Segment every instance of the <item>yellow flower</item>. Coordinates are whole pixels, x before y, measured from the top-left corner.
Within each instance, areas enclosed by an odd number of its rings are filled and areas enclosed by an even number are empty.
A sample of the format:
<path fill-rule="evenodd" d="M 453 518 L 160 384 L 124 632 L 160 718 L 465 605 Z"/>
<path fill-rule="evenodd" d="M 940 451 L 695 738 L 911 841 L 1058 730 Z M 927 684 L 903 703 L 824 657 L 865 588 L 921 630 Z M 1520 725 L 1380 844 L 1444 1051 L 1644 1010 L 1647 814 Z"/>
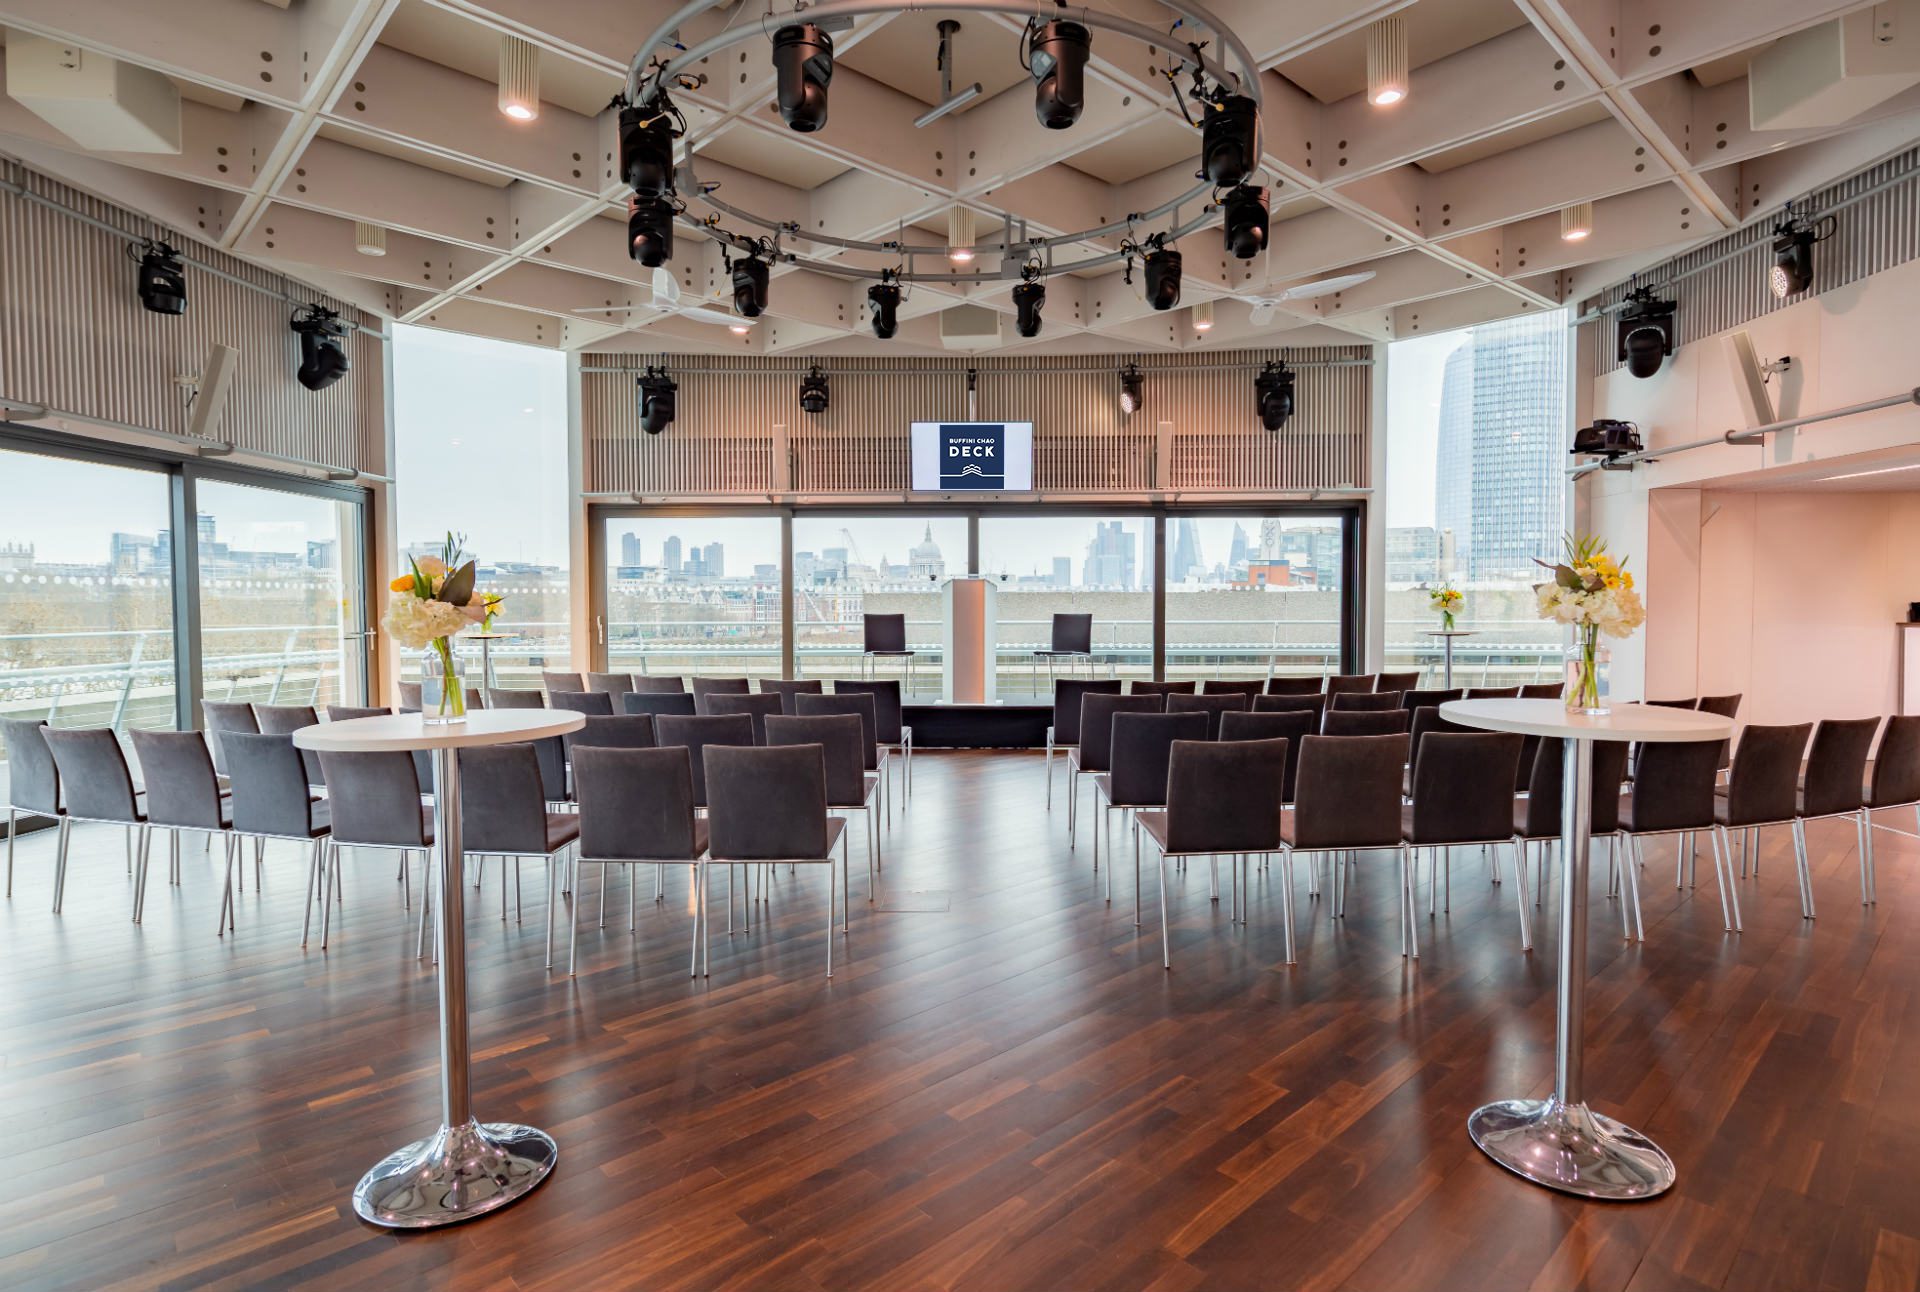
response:
<path fill-rule="evenodd" d="M 414 581 L 411 574 L 404 574 L 394 578 L 389 585 L 390 591 L 398 593 L 413 591 Z"/>

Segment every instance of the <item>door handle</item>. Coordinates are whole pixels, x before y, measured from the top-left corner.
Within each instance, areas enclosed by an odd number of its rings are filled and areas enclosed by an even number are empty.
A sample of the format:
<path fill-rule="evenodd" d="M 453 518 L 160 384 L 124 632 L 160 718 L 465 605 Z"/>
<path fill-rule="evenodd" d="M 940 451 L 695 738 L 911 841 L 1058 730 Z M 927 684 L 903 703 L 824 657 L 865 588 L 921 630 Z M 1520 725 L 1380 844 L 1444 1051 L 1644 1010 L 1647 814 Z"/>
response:
<path fill-rule="evenodd" d="M 597 645 L 605 646 L 604 619 L 602 616 L 595 616 L 596 628 L 596 633 Z"/>

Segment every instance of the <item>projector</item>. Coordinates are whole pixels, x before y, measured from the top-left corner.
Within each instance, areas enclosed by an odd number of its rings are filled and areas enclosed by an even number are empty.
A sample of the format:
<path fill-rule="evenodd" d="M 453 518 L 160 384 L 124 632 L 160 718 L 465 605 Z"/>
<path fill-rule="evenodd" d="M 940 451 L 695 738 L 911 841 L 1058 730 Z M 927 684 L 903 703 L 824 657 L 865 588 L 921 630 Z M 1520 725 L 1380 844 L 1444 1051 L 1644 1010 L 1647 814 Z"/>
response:
<path fill-rule="evenodd" d="M 1571 455 L 1598 457 L 1611 461 L 1624 455 L 1642 451 L 1643 446 L 1637 426 L 1631 422 L 1597 417 L 1592 425 L 1575 431 Z"/>

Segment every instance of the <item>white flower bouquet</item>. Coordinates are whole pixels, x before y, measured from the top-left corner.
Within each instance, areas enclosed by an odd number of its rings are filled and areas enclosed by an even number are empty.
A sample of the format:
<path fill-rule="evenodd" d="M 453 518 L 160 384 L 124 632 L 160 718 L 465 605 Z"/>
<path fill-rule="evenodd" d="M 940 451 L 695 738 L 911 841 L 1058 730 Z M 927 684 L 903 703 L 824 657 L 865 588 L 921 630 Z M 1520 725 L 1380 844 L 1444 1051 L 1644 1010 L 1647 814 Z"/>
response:
<path fill-rule="evenodd" d="M 1595 536 L 1568 535 L 1564 542 L 1564 558 L 1560 563 L 1536 562 L 1553 572 L 1553 579 L 1535 586 L 1538 616 L 1573 627 L 1577 640 L 1565 699 L 1567 709 L 1591 713 L 1607 712 L 1599 675 L 1598 639 L 1601 635 L 1624 640 L 1645 622 L 1645 610 L 1623 561 L 1616 561 L 1608 554 L 1604 540 Z"/>
<path fill-rule="evenodd" d="M 409 561 L 410 572 L 393 578 L 389 586 L 392 594 L 382 626 L 402 645 L 417 650 L 431 649 L 438 655 L 443 683 L 435 717 L 454 721 L 465 716 L 465 695 L 452 652 L 449 639 L 473 624 L 482 623 L 488 612 L 487 597 L 475 591 L 476 564 L 463 556 L 463 538 L 449 532 L 440 557 L 427 556 Z"/>

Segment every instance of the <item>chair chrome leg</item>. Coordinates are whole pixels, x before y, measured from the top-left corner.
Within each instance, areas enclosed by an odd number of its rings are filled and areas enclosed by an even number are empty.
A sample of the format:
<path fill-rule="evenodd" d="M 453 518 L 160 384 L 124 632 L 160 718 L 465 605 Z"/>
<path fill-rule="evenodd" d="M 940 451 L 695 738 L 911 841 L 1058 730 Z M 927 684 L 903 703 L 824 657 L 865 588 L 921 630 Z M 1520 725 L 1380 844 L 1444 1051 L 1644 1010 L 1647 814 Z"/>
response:
<path fill-rule="evenodd" d="M 1805 820 L 1796 818 L 1792 823 L 1793 838 L 1803 905 L 1803 916 L 1809 920 L 1816 917 L 1805 831 Z"/>
<path fill-rule="evenodd" d="M 701 887 L 700 908 L 702 912 L 701 925 L 701 968 L 702 977 L 710 977 L 710 935 L 711 931 L 710 888 L 711 862 L 702 863 L 700 878 Z"/>
<path fill-rule="evenodd" d="M 222 902 L 217 923 L 217 937 L 222 937 L 229 928 L 233 903 L 233 842 L 230 835 L 224 846 L 224 877 Z"/>
<path fill-rule="evenodd" d="M 694 903 L 694 921 L 690 943 L 690 978 L 698 978 L 702 928 L 704 913 L 704 898 L 702 890 L 704 866 L 696 860 L 691 875 L 692 895 Z"/>
<path fill-rule="evenodd" d="M 549 971 L 552 967 L 553 917 L 556 900 L 559 858 L 549 856 L 547 863 L 547 887 L 545 966 Z"/>
<path fill-rule="evenodd" d="M 1400 866 L 1403 891 L 1402 927 L 1403 935 L 1403 956 L 1418 958 L 1417 929 L 1415 925 L 1414 911 L 1415 895 L 1414 891 L 1415 869 L 1408 846 L 1402 845 L 1400 849 Z"/>
<path fill-rule="evenodd" d="M 577 897 L 571 908 L 569 924 L 569 978 L 575 976 L 577 963 L 577 938 L 581 906 L 584 902 Z M 602 868 L 604 882 L 604 864 Z"/>
<path fill-rule="evenodd" d="M 1281 897 L 1285 958 L 1285 962 L 1290 965 L 1297 963 L 1297 955 L 1294 922 L 1294 887 L 1293 858 L 1291 852 L 1282 854 L 1281 877 L 1282 886 Z M 1243 913 L 1243 923 L 1247 922 Z"/>
<path fill-rule="evenodd" d="M 1163 969 L 1170 970 L 1171 966 L 1170 953 L 1170 939 L 1168 926 L 1166 900 L 1166 858 L 1163 850 L 1159 857 L 1157 868 L 1159 879 L 1158 883 L 1163 949 Z"/>
<path fill-rule="evenodd" d="M 1133 830 L 1133 848 L 1135 905 L 1134 926 L 1138 928 L 1141 924 L 1140 869 L 1140 829 L 1136 818 Z"/>
<path fill-rule="evenodd" d="M 830 980 L 833 975 L 833 950 L 836 939 L 834 935 L 835 897 L 836 884 L 833 865 L 830 855 L 826 867 L 829 880 L 829 895 L 826 944 L 827 964 L 827 976 Z"/>
<path fill-rule="evenodd" d="M 10 900 L 12 896 L 14 865 L 15 837 L 17 830 L 17 809 L 9 805 L 8 814 L 8 836 L 7 859 L 6 898 Z"/>
<path fill-rule="evenodd" d="M 338 885 L 338 873 L 340 866 L 340 853 L 337 846 L 331 848 L 317 840 L 314 847 L 322 853 L 321 865 L 323 882 L 322 905 L 323 911 L 321 951 L 328 950 L 333 891 Z"/>
<path fill-rule="evenodd" d="M 850 872 L 849 844 L 843 831 L 841 842 L 842 859 L 841 894 L 842 927 L 843 935 L 850 935 Z M 872 888 L 870 883 L 870 901 Z"/>
<path fill-rule="evenodd" d="M 1524 953 L 1532 950 L 1531 924 L 1530 913 L 1527 900 L 1527 879 L 1524 841 L 1516 837 L 1512 843 L 1514 888 L 1521 932 L 1521 948 Z"/>
<path fill-rule="evenodd" d="M 1637 866 L 1633 864 L 1634 858 L 1625 854 L 1621 846 L 1622 842 L 1620 835 L 1615 835 L 1608 846 L 1621 854 L 1621 869 L 1624 879 L 1626 913 L 1631 915 L 1631 922 L 1626 934 L 1630 939 L 1645 942 L 1644 918 L 1642 910 Z"/>
<path fill-rule="evenodd" d="M 1732 881 L 1731 836 L 1725 827 L 1716 827 L 1711 833 L 1717 886 L 1720 893 L 1723 912 L 1723 925 L 1726 932 L 1740 931 L 1736 891 Z"/>
<path fill-rule="evenodd" d="M 1863 848 L 1863 864 L 1866 877 L 1865 881 L 1866 901 L 1870 904 L 1877 904 L 1877 877 L 1875 873 L 1874 840 L 1870 809 L 1862 807 L 1860 814 L 1860 828 L 1864 839 Z"/>
<path fill-rule="evenodd" d="M 149 871 L 152 827 L 143 826 L 138 829 L 139 838 L 136 848 L 138 855 L 134 908 L 132 922 L 138 924 L 142 921 L 144 910 L 144 901 Z"/>
<path fill-rule="evenodd" d="M 62 816 L 59 821 L 58 830 L 55 885 L 52 913 L 57 914 L 61 912 L 65 881 L 68 865 L 72 821 L 70 817 Z"/>

